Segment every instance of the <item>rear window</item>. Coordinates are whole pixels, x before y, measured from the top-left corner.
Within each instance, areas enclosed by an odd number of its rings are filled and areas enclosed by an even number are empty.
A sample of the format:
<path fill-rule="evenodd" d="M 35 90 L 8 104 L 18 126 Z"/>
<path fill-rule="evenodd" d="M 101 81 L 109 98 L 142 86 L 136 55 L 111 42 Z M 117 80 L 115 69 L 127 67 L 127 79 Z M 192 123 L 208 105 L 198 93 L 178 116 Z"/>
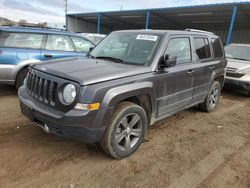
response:
<path fill-rule="evenodd" d="M 223 48 L 219 38 L 213 38 L 212 40 L 212 44 L 214 52 L 215 58 L 222 58 L 223 56 Z"/>
<path fill-rule="evenodd" d="M 43 40 L 43 36 L 42 34 L 28 33 L 17 33 L 7 32 L 4 32 L 0 33 L 0 46 L 3 47 L 9 47 L 22 48 L 26 48 L 37 49 L 41 48 L 42 40 Z"/>
<path fill-rule="evenodd" d="M 194 39 L 196 51 L 197 56 L 200 60 L 207 59 L 211 58 L 211 51 L 209 46 L 209 42 L 207 38 L 196 38 Z"/>

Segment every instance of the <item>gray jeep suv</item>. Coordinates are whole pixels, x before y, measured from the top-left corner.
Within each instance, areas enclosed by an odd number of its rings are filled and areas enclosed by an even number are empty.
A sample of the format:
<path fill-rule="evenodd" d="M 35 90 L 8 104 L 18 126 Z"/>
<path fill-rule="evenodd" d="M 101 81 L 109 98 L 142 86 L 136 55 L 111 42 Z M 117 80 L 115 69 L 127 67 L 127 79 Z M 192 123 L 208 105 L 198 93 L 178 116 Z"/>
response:
<path fill-rule="evenodd" d="M 187 30 L 181 31 L 148 30 L 131 30 L 127 31 L 117 31 L 112 33 L 101 42 L 84 58 L 69 58 L 30 66 L 28 74 L 23 85 L 19 90 L 19 96 L 22 113 L 31 120 L 48 132 L 82 141 L 86 143 L 93 143 L 100 142 L 103 150 L 115 158 L 122 158 L 130 155 L 137 150 L 143 141 L 148 126 L 179 111 L 198 105 L 204 111 L 209 112 L 214 110 L 218 104 L 220 92 L 224 84 L 226 61 L 223 48 L 219 37 L 210 32 Z"/>

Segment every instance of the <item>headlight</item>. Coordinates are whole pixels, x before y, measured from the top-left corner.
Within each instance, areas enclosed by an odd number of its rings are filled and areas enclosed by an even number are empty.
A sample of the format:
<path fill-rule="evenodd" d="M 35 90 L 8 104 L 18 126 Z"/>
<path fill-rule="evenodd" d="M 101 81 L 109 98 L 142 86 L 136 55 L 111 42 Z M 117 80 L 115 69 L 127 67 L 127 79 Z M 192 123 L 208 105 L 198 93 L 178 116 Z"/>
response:
<path fill-rule="evenodd" d="M 61 97 L 60 95 L 59 98 L 63 104 L 69 105 L 74 102 L 74 101 L 76 97 L 76 90 L 75 86 L 71 84 L 66 84 L 68 85 L 65 85 L 61 93 Z"/>
<path fill-rule="evenodd" d="M 244 74 L 250 74 L 250 67 L 246 67 L 248 68 L 245 68 L 239 71 L 239 73 Z"/>

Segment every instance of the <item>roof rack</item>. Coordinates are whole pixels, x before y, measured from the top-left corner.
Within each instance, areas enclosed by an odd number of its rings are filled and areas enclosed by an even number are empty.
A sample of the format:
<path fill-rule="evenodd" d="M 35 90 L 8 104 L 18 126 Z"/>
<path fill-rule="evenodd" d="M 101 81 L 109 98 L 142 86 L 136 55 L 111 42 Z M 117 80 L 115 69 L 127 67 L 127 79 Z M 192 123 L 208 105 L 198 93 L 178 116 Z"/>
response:
<path fill-rule="evenodd" d="M 185 29 L 185 31 L 196 32 L 207 34 L 215 34 L 212 32 L 202 30 L 194 29 L 193 29 L 187 28 L 189 29 Z"/>
<path fill-rule="evenodd" d="M 16 27 L 28 28 L 39 29 L 44 29 L 58 31 L 67 31 L 64 29 L 49 27 L 43 27 L 35 26 L 23 25 L 19 25 L 17 26 L 13 26 Z"/>

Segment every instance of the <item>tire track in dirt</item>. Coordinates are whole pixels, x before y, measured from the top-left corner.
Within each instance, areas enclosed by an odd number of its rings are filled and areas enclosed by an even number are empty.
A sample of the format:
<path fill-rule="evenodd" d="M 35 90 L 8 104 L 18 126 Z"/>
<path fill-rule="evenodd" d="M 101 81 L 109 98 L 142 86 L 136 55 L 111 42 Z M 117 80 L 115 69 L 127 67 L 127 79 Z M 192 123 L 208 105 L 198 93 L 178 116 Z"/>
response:
<path fill-rule="evenodd" d="M 196 187 L 201 184 L 204 180 L 215 173 L 217 169 L 224 165 L 227 161 L 225 158 L 225 156 L 238 154 L 237 153 L 242 149 L 246 148 L 249 144 L 246 139 L 241 137 L 236 136 L 234 137 L 229 139 L 227 143 L 232 147 L 225 148 L 227 147 L 222 147 L 210 153 L 207 157 L 203 159 L 199 162 L 191 169 L 183 175 L 175 180 L 168 188 L 181 188 L 183 187 L 188 188 L 192 188 Z"/>

